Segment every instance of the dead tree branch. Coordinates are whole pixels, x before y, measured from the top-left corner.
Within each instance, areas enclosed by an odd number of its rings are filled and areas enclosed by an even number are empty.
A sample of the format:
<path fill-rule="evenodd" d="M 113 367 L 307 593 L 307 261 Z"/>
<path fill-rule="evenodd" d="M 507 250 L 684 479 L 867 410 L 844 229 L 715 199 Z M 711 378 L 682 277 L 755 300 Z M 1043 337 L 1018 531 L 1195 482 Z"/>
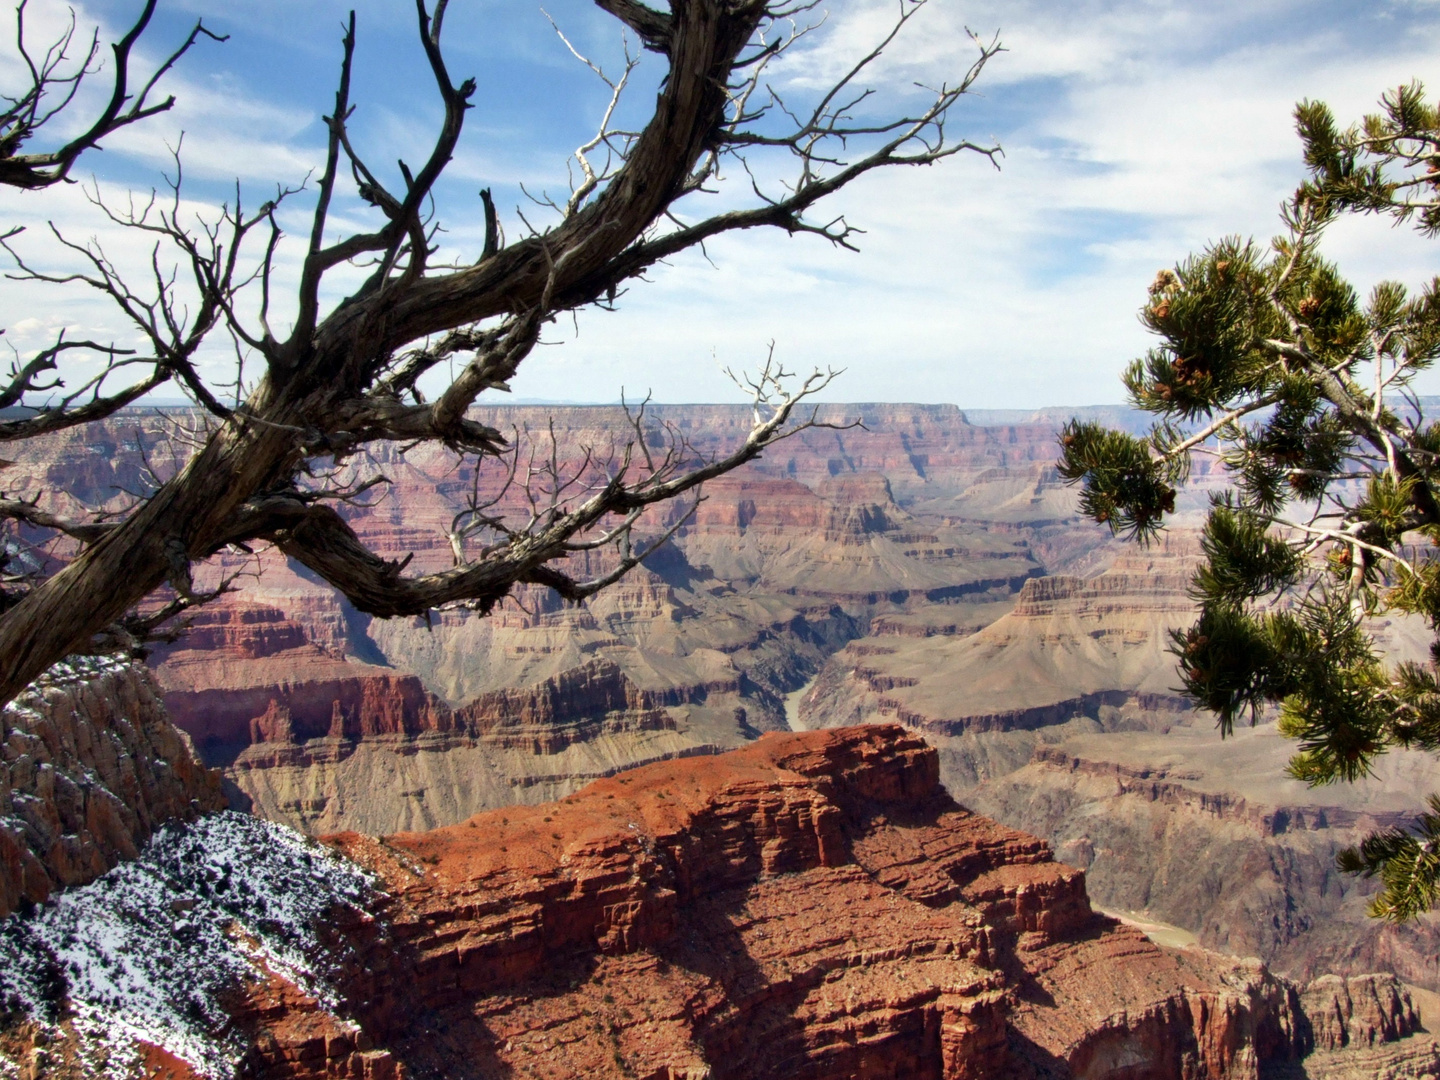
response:
<path fill-rule="evenodd" d="M 583 448 L 576 458 L 532 440 L 525 448 L 468 415 L 483 391 L 504 390 L 551 322 L 592 305 L 608 305 L 651 265 L 722 233 L 770 225 L 853 249 L 859 231 L 840 218 L 808 217 L 826 197 L 877 168 L 933 164 L 968 150 L 996 161 L 1000 148 L 952 135 L 952 112 L 1001 46 L 977 40 L 972 64 L 911 107 L 867 81 L 923 3 L 902 3 L 892 29 L 802 109 L 801 92 L 781 91 L 782 60 L 820 25 L 797 23 L 815 4 L 725 0 L 677 0 L 665 14 L 634 0 L 595 0 L 666 67 L 654 111 L 637 132 L 614 128 L 621 95 L 641 58 L 626 49 L 622 76 L 585 59 L 609 88 L 597 133 L 576 151 L 571 196 L 553 203 L 554 221 L 505 244 L 487 194 L 485 244 L 475 263 L 432 265 L 436 184 L 455 152 L 475 90 L 474 80 L 455 81 L 442 54 L 443 4 L 416 0 L 416 36 L 443 112 L 425 161 L 391 182 L 369 163 L 351 130 L 355 19 L 345 27 L 324 168 L 310 190 L 284 189 L 252 211 L 240 196 L 196 224 L 181 205 L 179 159 L 168 191 L 120 210 L 94 199 L 113 220 L 156 243 L 146 281 L 130 283 L 101 248 L 53 235 L 77 269 L 54 272 L 16 252 L 17 276 L 34 284 L 97 289 L 120 311 L 137 340 L 133 355 L 89 342 L 57 342 L 51 356 L 17 357 L 8 392 L 16 405 L 42 406 L 37 395 L 59 391 L 71 354 L 99 356 L 106 375 L 127 364 L 150 365 L 148 376 L 123 392 L 105 393 L 92 376 L 81 396 L 52 401 L 48 428 L 119 407 L 137 387 L 174 379 L 209 417 L 192 453 L 53 574 L 0 614 L 0 702 L 68 652 L 95 648 L 167 582 L 183 600 L 200 596 L 188 585 L 188 564 L 233 546 L 270 542 L 339 589 L 359 609 L 380 616 L 417 615 L 455 604 L 486 611 L 518 585 L 548 586 L 568 601 L 581 601 L 634 566 L 694 513 L 654 525 L 646 510 L 679 498 L 699 500 L 702 484 L 750 462 L 788 433 L 823 424 L 798 412 L 836 373 L 793 379 L 771 356 L 757 375 L 740 381 L 755 411 L 744 445 L 725 457 L 703 460 L 674 429 L 647 427 L 645 407 L 628 413 L 616 446 Z M 357 472 L 369 444 L 439 443 L 469 462 L 502 458 L 501 498 L 476 493 L 448 530 L 453 566 L 420 574 L 369 550 L 337 507 L 382 481 Z M 216 330 L 261 362 L 263 372 L 233 408 L 203 379 L 202 348 Z M 277 266 L 287 245 L 275 207 L 301 195 L 311 200 L 308 230 L 294 242 L 299 270 L 289 328 L 276 325 Z M 331 216 L 342 192 L 368 205 L 374 224 L 335 238 Z M 565 572 L 573 555 L 602 549 L 616 554 L 605 573 L 584 581 Z M 363 266 L 364 278 L 345 299 L 325 307 L 329 274 Z M 704 216 L 705 194 L 726 185 L 751 204 Z"/>
<path fill-rule="evenodd" d="M 21 0 L 15 11 L 15 45 L 28 76 L 28 84 L 18 97 L 0 99 L 0 185 L 34 190 L 64 181 L 78 158 L 113 132 L 173 108 L 174 95 L 155 101 L 151 98 L 160 80 L 202 37 L 219 42 L 227 40 L 227 35 L 216 35 L 198 20 L 182 44 L 170 53 L 136 90 L 131 82 L 131 51 L 149 25 L 158 0 L 147 0 L 141 13 L 127 33 L 113 47 L 112 93 L 105 107 L 85 131 L 55 149 L 23 154 L 20 149 L 74 101 L 84 79 L 101 71 L 98 30 L 91 35 L 83 57 L 76 64 L 72 55 L 78 29 L 72 9 L 68 28 L 38 56 L 26 39 L 25 17 L 28 0 Z"/>

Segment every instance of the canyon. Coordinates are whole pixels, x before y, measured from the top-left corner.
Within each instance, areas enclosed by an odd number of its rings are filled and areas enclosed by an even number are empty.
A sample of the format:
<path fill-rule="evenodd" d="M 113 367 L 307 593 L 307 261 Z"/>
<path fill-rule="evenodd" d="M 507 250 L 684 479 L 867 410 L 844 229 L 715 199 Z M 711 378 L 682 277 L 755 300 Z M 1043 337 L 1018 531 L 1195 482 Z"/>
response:
<path fill-rule="evenodd" d="M 1182 496 L 1182 516 L 1163 542 L 1146 550 L 1118 543 L 1080 518 L 1052 466 L 1057 415 L 968 414 L 950 406 L 822 406 L 820 420 L 865 427 L 807 429 L 738 473 L 709 484 L 693 517 L 641 568 L 582 607 L 565 607 L 544 589 L 522 589 L 488 616 L 440 610 L 427 619 L 369 620 L 302 570 L 267 552 L 228 555 L 199 570 L 202 583 L 239 572 L 238 590 L 199 612 L 186 635 L 152 652 L 151 676 L 205 765 L 218 770 L 229 804 L 314 835 L 442 830 L 505 808 L 551 803 L 638 765 L 707 761 L 781 729 L 900 723 L 935 747 L 942 782 L 961 805 L 1048 841 L 1061 861 L 1085 871 L 1095 905 L 1135 923 L 1170 923 L 1217 952 L 1257 959 L 1300 986 L 1327 973 L 1356 978 L 1381 970 L 1433 991 L 1440 928 L 1432 918 L 1393 928 L 1363 914 L 1372 884 L 1335 873 L 1332 855 L 1373 827 L 1405 821 L 1427 791 L 1427 758 L 1395 754 L 1370 785 L 1310 790 L 1281 777 L 1288 746 L 1267 722 L 1221 743 L 1208 717 L 1191 712 L 1176 690 L 1167 634 L 1194 617 L 1185 589 L 1195 559 L 1194 514 L 1215 479 L 1200 469 Z M 343 511 L 375 550 L 425 569 L 450 565 L 450 520 L 476 492 L 498 494 L 504 479 L 425 448 L 357 464 L 390 479 L 381 498 Z M 7 486 L 49 500 L 62 488 L 97 507 L 145 484 L 194 419 L 134 411 L 85 441 L 68 434 L 37 442 L 5 473 Z M 476 415 L 519 441 L 554 438 L 562 461 L 609 441 L 624 416 L 618 408 L 495 408 Z M 679 432 L 701 457 L 733 447 L 749 427 L 748 409 L 667 405 L 646 414 L 655 446 Z M 1395 624 L 1395 650 L 1414 647 L 1414 628 Z"/>
<path fill-rule="evenodd" d="M 1167 949 L 1089 907 L 1083 872 L 1053 861 L 1044 842 L 964 810 L 940 786 L 938 753 L 898 724 L 814 732 L 770 734 L 724 755 L 666 761 L 624 772 L 551 804 L 492 810 L 450 827 L 378 838 L 345 832 L 316 845 L 281 826 L 232 811 L 166 827 L 133 863 L 40 909 L 11 917 L 0 940 L 0 1058 L 15 1075 L 323 1078 L 574 1076 L 676 1078 L 885 1077 L 1247 1080 L 1284 1075 L 1339 1078 L 1434 1076 L 1440 1045 L 1422 1030 L 1413 999 L 1390 975 L 1288 982 L 1259 965 L 1193 949 Z"/>

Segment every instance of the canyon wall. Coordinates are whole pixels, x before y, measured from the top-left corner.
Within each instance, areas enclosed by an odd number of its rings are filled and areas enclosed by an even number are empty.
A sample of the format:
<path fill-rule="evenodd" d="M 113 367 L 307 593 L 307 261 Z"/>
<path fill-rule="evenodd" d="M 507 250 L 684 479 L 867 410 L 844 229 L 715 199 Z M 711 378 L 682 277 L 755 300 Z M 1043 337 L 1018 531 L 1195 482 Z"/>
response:
<path fill-rule="evenodd" d="M 1171 536 L 1150 550 L 1125 550 L 1106 571 L 1094 577 L 1048 576 L 1027 580 L 1010 609 L 982 627 L 938 620 L 944 609 L 930 608 L 923 617 L 876 619 L 869 634 L 832 656 L 812 690 L 800 702 L 799 720 L 809 727 L 894 718 L 941 740 L 947 761 L 946 782 L 960 792 L 993 774 L 1008 772 L 1027 759 L 1037 739 L 1032 733 L 1080 718 L 1097 719 L 1104 708 L 1107 722 L 1154 729 L 1172 722 L 1188 707 L 1174 685 L 1173 663 L 1167 652 L 1170 630 L 1193 621 L 1193 603 L 1186 594 L 1196 552 L 1187 536 Z M 1010 753 L 993 764 L 988 755 Z"/>
<path fill-rule="evenodd" d="M 190 633 L 151 658 L 176 720 L 256 811 L 314 833 L 343 828 L 383 831 L 450 824 L 486 807 L 553 798 L 629 764 L 732 747 L 787 724 L 785 701 L 845 642 L 865 633 L 872 617 L 943 608 L 954 618 L 983 622 L 1003 610 L 1026 581 L 1044 571 L 1031 546 L 1036 530 L 1010 522 L 998 529 L 923 509 L 913 514 L 901 502 L 953 503 L 957 493 L 1018 520 L 1055 499 L 1044 426 L 976 429 L 954 408 L 894 406 L 826 407 L 822 419 L 863 419 L 871 430 L 809 430 L 772 448 L 761 462 L 709 484 L 695 518 L 642 569 L 578 609 L 559 604 L 546 589 L 525 588 L 486 619 L 460 611 L 434 612 L 429 619 L 371 620 L 352 611 L 322 584 L 268 552 L 257 555 L 258 578 L 199 614 Z M 488 492 L 498 478 L 423 447 L 404 458 L 387 449 L 371 464 L 392 479 L 388 497 L 369 509 L 344 508 L 358 532 L 378 551 L 426 569 L 449 564 L 445 527 L 474 490 Z M 738 444 L 749 427 L 748 409 L 660 408 L 655 423 L 673 424 L 707 456 Z M 610 439 L 618 409 L 553 410 L 561 456 Z M 504 430 L 547 429 L 552 410 L 520 408 L 476 415 Z M 72 466 L 79 451 L 63 441 L 48 464 L 31 462 L 37 484 Z M 535 721 L 493 730 L 475 718 L 501 705 Z M 80 488 L 97 496 L 105 480 L 87 458 Z M 616 708 L 589 694 L 598 670 Z M 240 563 L 222 560 L 198 573 L 207 581 Z M 603 573 L 609 564 L 592 554 L 576 572 Z M 117 472 L 127 454 L 124 439 L 116 439 Z"/>
<path fill-rule="evenodd" d="M 798 719 L 805 727 L 898 720 L 932 740 L 940 752 L 944 782 L 967 806 L 1049 840 L 1062 860 L 1087 870 L 1092 896 L 1101 907 L 1186 929 L 1208 949 L 1261 959 L 1284 974 L 1305 980 L 1325 971 L 1391 971 L 1423 987 L 1440 988 L 1434 957 L 1440 949 L 1440 920 L 1428 916 L 1401 926 L 1375 921 L 1365 911 L 1377 884 L 1338 873 L 1334 855 L 1376 829 L 1407 824 L 1433 786 L 1433 757 L 1419 752 L 1393 752 L 1365 783 L 1310 789 L 1284 776 L 1293 748 L 1268 721 L 1222 741 L 1210 716 L 1191 712 L 1177 690 L 1169 633 L 1194 621 L 1193 603 L 1185 593 L 1198 551 L 1192 537 L 1177 528 L 1151 549 L 1125 549 L 1103 573 L 1087 578 L 1059 575 L 1028 581 L 1011 609 L 982 628 L 939 621 L 940 611 L 872 621 L 871 633 L 834 654 L 798 705 Z M 1381 628 L 1382 637 L 1400 656 L 1413 647 L 1413 627 L 1395 621 Z"/>
<path fill-rule="evenodd" d="M 1284 763 L 1294 748 L 1268 724 L 1242 731 L 1223 746 L 1208 728 L 1180 727 L 1162 735 L 1074 735 L 1054 745 L 1037 747 L 1028 765 L 978 786 L 965 795 L 966 804 L 1047 837 L 1064 861 L 1087 869 L 1092 894 L 1101 906 L 1184 927 L 1207 947 L 1233 954 L 1258 956 L 1278 970 L 1301 980 L 1328 971 L 1389 971 L 1416 985 L 1435 988 L 1440 919 L 1430 914 L 1401 925 L 1371 919 L 1365 911 L 1375 884 L 1337 872 L 1335 854 L 1375 830 L 1406 825 L 1433 782 L 1433 762 L 1425 754 L 1397 754 L 1382 761 L 1372 784 L 1311 790 L 1283 776 Z"/>
<path fill-rule="evenodd" d="M 1043 842 L 961 809 L 939 786 L 937 753 L 897 725 L 771 736 L 724 756 L 659 763 L 600 781 L 556 804 L 491 811 L 452 827 L 376 840 L 347 833 L 329 841 L 344 860 L 275 826 L 233 813 L 165 831 L 139 861 L 49 910 L 18 917 L 0 941 L 0 981 L 11 1005 L 0 1025 L 0 1056 L 36 1077 L 72 1077 L 125 1068 L 148 1077 L 399 1078 L 443 1077 L 851 1078 L 1256 1080 L 1276 1068 L 1324 1062 L 1326 1076 L 1359 1078 L 1350 1065 L 1372 1053 L 1418 1077 L 1437 1056 L 1408 995 L 1389 978 L 1334 979 L 1296 987 L 1253 963 L 1155 946 L 1137 931 L 1090 911 L 1083 872 L 1054 862 Z M 80 974 L 114 967 L 116 943 L 127 942 L 124 979 L 95 981 Z M 85 964 L 53 966 L 59 948 Z M 114 927 L 108 935 L 89 932 L 102 917 Z"/>
<path fill-rule="evenodd" d="M 124 859 L 132 859 L 158 826 L 171 819 L 188 820 L 224 805 L 219 776 L 199 763 L 187 738 L 171 725 L 152 678 L 143 668 L 105 659 L 77 657 L 50 670 L 0 713 L 0 919 L 22 906 L 44 901 L 54 889 L 88 883 Z"/>
<path fill-rule="evenodd" d="M 200 613 L 191 632 L 150 660 L 171 709 L 209 764 L 223 769 L 233 803 L 308 832 L 418 830 L 453 824 L 485 809 L 552 800 L 637 763 L 720 753 L 778 728 L 901 721 L 936 744 L 944 781 L 963 802 L 1051 840 L 1064 858 L 1087 868 L 1100 906 L 1184 927 L 1211 947 L 1262 957 L 1286 973 L 1400 971 L 1426 987 L 1440 984 L 1422 960 L 1436 951 L 1428 923 L 1391 933 L 1362 914 L 1371 884 L 1334 874 L 1331 855 L 1375 821 L 1401 821 L 1427 791 L 1426 757 L 1395 756 L 1378 786 L 1307 792 L 1279 781 L 1287 746 L 1264 724 L 1250 742 L 1221 745 L 1207 718 L 1190 713 L 1177 692 L 1167 633 L 1194 618 L 1185 586 L 1195 557 L 1194 514 L 1215 478 L 1202 466 L 1181 496 L 1183 516 L 1164 544 L 1146 550 L 1119 544 L 1078 516 L 1053 467 L 1056 416 L 982 416 L 940 406 L 823 406 L 821 421 L 865 423 L 865 428 L 805 430 L 741 471 L 710 484 L 694 518 L 637 573 L 576 609 L 542 589 L 524 588 L 485 619 L 459 610 L 388 622 L 362 617 L 307 573 L 265 551 L 196 569 L 202 583 L 243 568 L 242 589 Z M 374 549 L 423 570 L 450 565 L 445 530 L 471 494 L 504 499 L 502 469 L 458 463 L 439 447 L 385 448 L 358 464 L 391 478 L 386 498 L 343 510 Z M 80 437 L 67 432 L 24 448 L 6 483 L 48 501 L 65 485 L 97 506 L 144 478 L 137 431 L 152 463 L 163 461 L 169 421 L 136 411 Z M 622 419 L 618 408 L 515 408 L 479 410 L 476 417 L 523 440 L 554 425 L 562 462 L 609 442 Z M 669 425 L 704 455 L 736 447 L 751 423 L 747 408 L 662 406 L 646 422 L 647 440 L 662 446 Z M 573 568 L 600 574 L 611 565 L 592 553 Z"/>

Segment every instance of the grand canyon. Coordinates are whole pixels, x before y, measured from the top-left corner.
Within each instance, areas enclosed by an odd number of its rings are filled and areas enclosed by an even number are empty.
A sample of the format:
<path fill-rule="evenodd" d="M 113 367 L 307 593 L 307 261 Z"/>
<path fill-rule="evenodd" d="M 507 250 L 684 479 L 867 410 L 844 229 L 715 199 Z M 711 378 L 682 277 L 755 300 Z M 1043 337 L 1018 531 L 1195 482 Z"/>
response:
<path fill-rule="evenodd" d="M 270 549 L 221 556 L 196 577 L 236 584 L 142 662 L 82 660 L 51 672 L 4 712 L 0 826 L 0 1076 L 549 1077 L 1181 1078 L 1439 1076 L 1440 920 L 1385 924 L 1364 913 L 1374 883 L 1337 873 L 1334 854 L 1375 828 L 1406 821 L 1427 790 L 1428 756 L 1393 753 L 1370 782 L 1311 789 L 1283 775 L 1290 748 L 1269 717 L 1227 739 L 1178 692 L 1168 632 L 1192 621 L 1197 512 L 1217 478 L 1193 474 L 1174 526 L 1153 546 L 1125 545 L 1081 518 L 1053 466 L 1060 413 L 1008 414 L 934 405 L 821 405 L 820 421 L 705 489 L 692 517 L 673 507 L 649 526 L 679 528 L 642 566 L 580 607 L 528 585 L 488 613 L 441 609 L 426 619 L 373 620 Z M 33 439 L 3 468 L 7 490 L 100 508 L 162 476 L 199 418 L 181 411 L 132 410 L 86 431 Z M 419 569 L 449 565 L 451 522 L 477 492 L 501 492 L 503 478 L 427 446 L 358 463 L 389 482 L 343 512 L 373 549 Z M 625 414 L 613 407 L 514 406 L 475 411 L 476 419 L 574 460 L 616 438 Z M 655 444 L 680 435 L 700 458 L 726 452 L 750 429 L 746 408 L 660 405 L 646 412 Z M 1423 635 L 1399 618 L 1381 629 L 1394 656 L 1423 651 Z"/>

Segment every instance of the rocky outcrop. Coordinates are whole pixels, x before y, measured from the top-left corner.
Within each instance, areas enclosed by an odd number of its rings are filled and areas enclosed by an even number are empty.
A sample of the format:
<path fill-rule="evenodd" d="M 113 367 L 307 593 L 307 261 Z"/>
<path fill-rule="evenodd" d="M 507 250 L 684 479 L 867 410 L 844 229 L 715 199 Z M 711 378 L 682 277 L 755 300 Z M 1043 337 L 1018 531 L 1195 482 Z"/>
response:
<path fill-rule="evenodd" d="M 561 673 L 533 687 L 489 692 L 456 712 L 457 724 L 478 737 L 500 741 L 527 737 L 538 740 L 537 753 L 554 752 L 564 744 L 565 728 L 581 720 L 600 718 L 616 713 L 633 714 L 643 730 L 646 724 L 674 729 L 674 723 L 664 711 L 668 707 L 704 700 L 711 693 L 735 693 L 739 680 L 725 680 L 716 684 L 648 690 L 638 687 L 615 662 L 600 658 Z"/>
<path fill-rule="evenodd" d="M 735 707 L 736 680 L 722 674 L 706 685 L 642 689 L 614 662 L 600 657 L 531 686 L 491 692 L 456 710 L 427 697 L 427 708 L 440 719 L 427 730 L 352 733 L 338 721 L 327 734 L 306 733 L 272 700 L 267 713 L 250 721 L 254 741 L 229 760 L 226 770 L 257 812 L 312 833 L 350 826 L 383 833 L 398 826 L 425 828 L 456 821 L 491 806 L 539 802 L 569 793 L 589 781 L 647 761 L 712 753 L 750 738 L 744 709 Z M 713 716 L 718 740 L 711 741 L 695 717 Z"/>
<path fill-rule="evenodd" d="M 107 907 L 152 934 L 128 961 L 144 982 L 117 995 L 61 972 L 49 993 L 68 1008 L 13 1010 L 0 1027 L 0 1053 L 47 1076 L 79 1076 L 84 1063 L 137 1061 L 139 1066 L 281 1078 L 553 1077 L 830 1078 L 1248 1080 L 1321 1044 L 1387 1049 L 1408 1063 L 1427 1052 L 1407 996 L 1377 978 L 1296 989 L 1255 963 L 1157 947 L 1138 932 L 1089 910 L 1083 872 L 1053 862 L 1044 843 L 963 810 L 939 786 L 936 752 L 897 726 L 768 736 L 723 757 L 661 763 L 604 780 L 553 805 L 492 811 L 453 827 L 377 840 L 347 833 L 330 841 L 351 863 L 332 863 L 272 826 L 231 815 L 195 838 L 173 833 L 97 906 L 70 900 L 70 921 L 27 915 L 0 944 L 0 977 L 16 1002 L 39 997 L 45 956 L 64 929 Z M 204 973 L 187 969 L 195 940 L 220 953 Z M 91 964 L 103 969 L 105 941 L 90 942 Z M 231 885 L 244 867 L 247 890 Z"/>
<path fill-rule="evenodd" d="M 1284 765 L 1294 747 L 1268 724 L 1242 729 L 1223 742 L 1207 722 L 1177 727 L 1165 734 L 1055 732 L 1055 745 L 1037 745 L 1028 764 L 970 789 L 964 798 L 976 809 L 1048 839 L 1061 859 L 1086 869 L 1092 897 L 1103 907 L 1186 928 L 1208 949 L 1259 957 L 1274 969 L 1300 981 L 1327 973 L 1393 972 L 1409 983 L 1433 989 L 1438 985 L 1434 958 L 1440 947 L 1440 920 L 1431 914 L 1400 925 L 1368 918 L 1365 907 L 1377 883 L 1337 872 L 1334 855 L 1375 830 L 1407 825 L 1433 780 L 1433 762 L 1423 753 L 1396 752 L 1377 763 L 1378 776 L 1361 784 L 1311 789 L 1284 776 Z"/>
<path fill-rule="evenodd" d="M 219 764 L 228 761 L 247 746 L 259 743 L 293 744 L 316 738 L 354 739 L 383 735 L 410 735 L 451 730 L 451 710 L 413 675 L 357 661 L 313 640 L 309 629 L 275 606 L 231 601 L 201 610 L 180 642 L 158 649 L 154 660 L 167 705 L 176 724 L 192 736 L 202 754 Z"/>
<path fill-rule="evenodd" d="M 1370 1047 L 1395 1041 L 1417 1030 L 1421 1026 L 1413 1004 L 1402 991 L 1393 976 L 1366 975 L 1348 978 L 1327 974 L 1306 985 L 1300 993 L 1300 1007 L 1306 1019 L 1306 1041 L 1311 1049 L 1331 1051 L 1349 1047 Z"/>
<path fill-rule="evenodd" d="M 1152 726 L 1187 709 L 1183 698 L 1174 690 L 1173 661 L 1168 652 L 1170 630 L 1192 621 L 1194 604 L 1186 592 L 1195 556 L 1189 537 L 1171 536 L 1151 550 L 1125 553 L 1109 570 L 1093 578 L 1052 576 L 1027 579 L 1010 609 L 980 628 L 958 620 L 877 618 L 868 637 L 852 642 L 828 661 L 814 689 L 801 704 L 801 720 L 809 727 L 872 720 L 896 720 L 941 739 L 1053 727 L 1078 716 L 1097 717 L 1102 709 L 1122 710 L 1141 725 Z M 952 743 L 957 756 L 947 782 L 965 787 L 989 774 L 981 754 L 962 762 L 963 747 Z"/>
<path fill-rule="evenodd" d="M 86 883 L 135 854 L 160 824 L 173 819 L 187 820 L 224 806 L 218 775 L 198 763 L 189 740 L 170 723 L 152 678 L 143 668 L 106 659 L 75 658 L 50 670 L 0 713 L 0 918 L 24 904 L 43 901 L 54 889 Z"/>

